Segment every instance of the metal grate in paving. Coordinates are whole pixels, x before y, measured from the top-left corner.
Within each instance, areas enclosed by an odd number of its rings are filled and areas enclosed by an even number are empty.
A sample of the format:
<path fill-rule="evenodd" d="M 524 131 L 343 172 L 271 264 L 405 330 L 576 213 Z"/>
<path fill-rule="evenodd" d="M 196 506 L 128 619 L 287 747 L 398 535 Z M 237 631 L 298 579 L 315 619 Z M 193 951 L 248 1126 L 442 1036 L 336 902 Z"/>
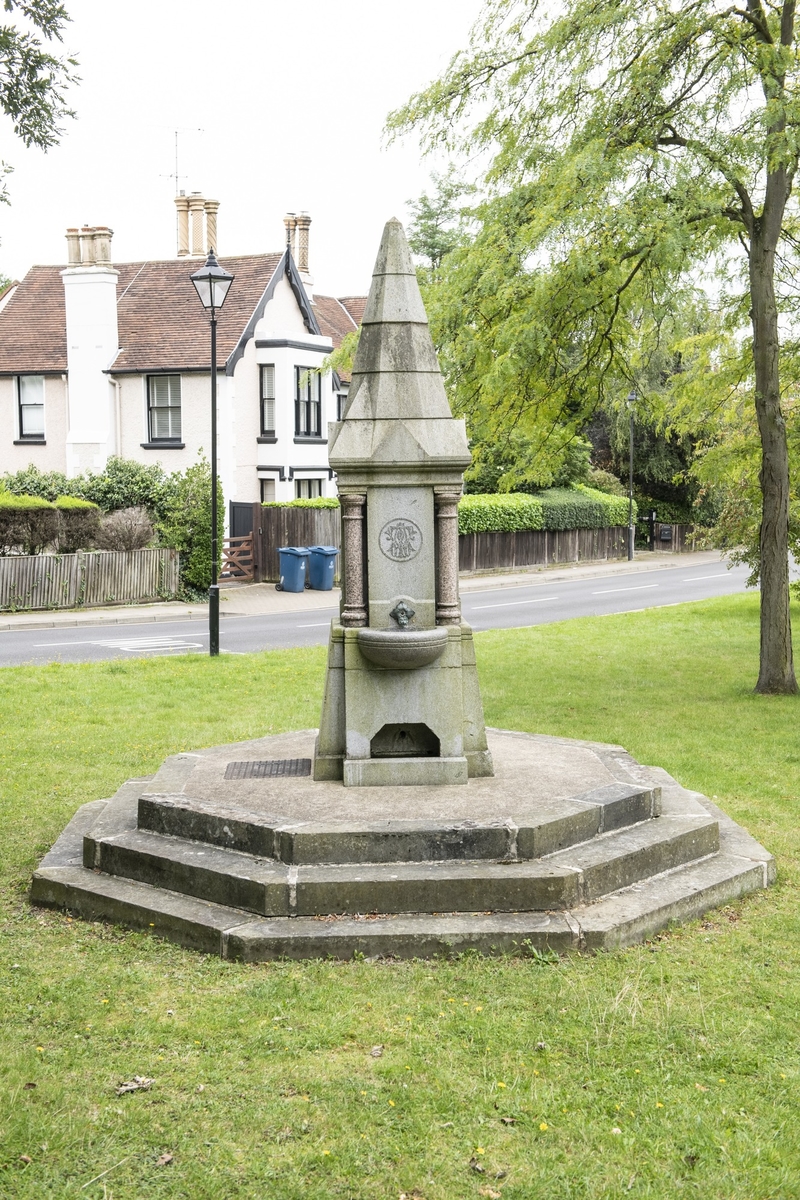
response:
<path fill-rule="evenodd" d="M 310 776 L 312 761 L 309 757 L 296 759 L 263 761 L 254 760 L 228 763 L 224 776 L 224 780 L 236 780 L 264 778 Z"/>

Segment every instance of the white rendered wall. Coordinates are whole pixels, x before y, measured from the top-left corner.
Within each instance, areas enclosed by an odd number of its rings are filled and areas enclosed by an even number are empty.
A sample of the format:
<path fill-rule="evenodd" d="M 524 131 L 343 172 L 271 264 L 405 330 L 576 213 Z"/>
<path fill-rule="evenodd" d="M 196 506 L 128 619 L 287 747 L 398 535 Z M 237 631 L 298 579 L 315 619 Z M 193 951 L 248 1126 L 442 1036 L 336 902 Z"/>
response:
<path fill-rule="evenodd" d="M 43 471 L 67 472 L 66 444 L 68 427 L 67 420 L 67 387 L 63 376 L 44 376 L 44 408 L 45 440 L 44 444 L 33 441 L 18 445 L 12 443 L 19 438 L 19 419 L 17 401 L 16 381 L 14 377 L 0 378 L 0 428 L 4 431 L 0 447 L 0 473 L 19 471 L 32 464 Z"/>
<path fill-rule="evenodd" d="M 295 466 L 309 469 L 299 471 L 296 478 L 322 478 L 322 495 L 335 495 L 335 487 L 328 481 L 327 422 L 335 418 L 335 404 L 332 410 L 330 374 L 321 379 L 321 439 L 319 442 L 295 442 L 295 367 L 317 368 L 333 348 L 329 338 L 308 333 L 291 286 L 284 277 L 277 286 L 256 328 L 253 342 L 255 363 L 255 431 L 254 439 L 259 477 L 275 480 L 275 498 L 281 502 L 295 499 L 295 477 L 289 478 Z M 275 432 L 277 441 L 271 444 L 258 444 L 255 440 L 260 432 L 260 364 L 275 364 Z M 237 404 L 237 416 L 242 428 L 253 428 L 250 412 L 246 416 Z M 258 342 L 281 341 L 301 343 L 301 346 L 259 346 Z M 260 498 L 260 482 L 240 498 L 250 500 Z M 282 467 L 285 478 L 282 481 L 276 471 L 266 471 L 265 467 Z M 242 461 L 242 443 L 237 440 L 237 451 Z M 244 488 L 244 472 L 239 487 Z"/>
<path fill-rule="evenodd" d="M 115 398 L 109 378 L 104 372 L 112 363 L 119 350 L 117 318 L 117 271 L 110 267 L 81 266 L 62 270 L 65 298 L 68 371 L 69 376 L 68 413 L 69 428 L 66 439 L 66 458 L 67 474 L 73 476 L 85 470 L 102 471 L 108 456 L 116 452 Z"/>

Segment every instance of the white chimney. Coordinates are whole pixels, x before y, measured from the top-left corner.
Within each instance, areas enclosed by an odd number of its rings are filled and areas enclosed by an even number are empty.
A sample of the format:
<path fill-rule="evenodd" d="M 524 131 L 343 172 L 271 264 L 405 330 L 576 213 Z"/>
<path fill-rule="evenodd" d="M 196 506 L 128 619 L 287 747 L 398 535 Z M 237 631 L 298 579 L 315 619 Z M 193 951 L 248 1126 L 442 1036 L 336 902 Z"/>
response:
<path fill-rule="evenodd" d="M 85 227 L 79 231 L 71 228 L 67 233 L 70 265 L 60 273 L 64 283 L 67 342 L 68 386 L 67 474 L 73 476 L 85 470 L 101 471 L 116 444 L 115 418 L 111 382 L 104 372 L 113 362 L 119 350 L 117 315 L 117 282 L 119 273 L 111 266 L 110 257 L 111 230 L 107 227 Z M 76 243 L 81 251 L 81 259 L 76 261 Z"/>
<path fill-rule="evenodd" d="M 218 239 L 217 216 L 220 205 L 218 201 L 204 198 L 200 192 L 193 192 L 187 197 L 183 191 L 175 199 L 177 214 L 177 257 L 196 257 L 205 259 L 209 250 L 218 251 Z"/>

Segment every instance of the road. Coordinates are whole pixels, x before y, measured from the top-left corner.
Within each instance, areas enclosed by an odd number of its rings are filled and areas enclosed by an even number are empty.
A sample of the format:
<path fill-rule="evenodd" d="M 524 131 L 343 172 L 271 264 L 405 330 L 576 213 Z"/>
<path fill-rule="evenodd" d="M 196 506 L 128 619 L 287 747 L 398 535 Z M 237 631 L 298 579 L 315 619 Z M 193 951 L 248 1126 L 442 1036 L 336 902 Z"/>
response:
<path fill-rule="evenodd" d="M 691 566 L 684 561 L 674 566 L 631 574 L 548 580 L 546 574 L 534 576 L 528 584 L 499 586 L 487 577 L 485 588 L 466 591 L 462 596 L 463 617 L 477 630 L 531 626 L 573 618 L 627 612 L 744 592 L 747 568 L 727 569 L 723 563 L 705 563 Z M 167 656 L 208 651 L 207 620 L 201 619 L 115 626 L 82 626 L 0 632 L 0 667 L 34 663 L 102 661 L 117 658 Z M 221 623 L 221 647 L 223 654 L 325 644 L 330 622 L 339 609 L 334 606 L 309 611 L 255 616 L 225 616 Z"/>

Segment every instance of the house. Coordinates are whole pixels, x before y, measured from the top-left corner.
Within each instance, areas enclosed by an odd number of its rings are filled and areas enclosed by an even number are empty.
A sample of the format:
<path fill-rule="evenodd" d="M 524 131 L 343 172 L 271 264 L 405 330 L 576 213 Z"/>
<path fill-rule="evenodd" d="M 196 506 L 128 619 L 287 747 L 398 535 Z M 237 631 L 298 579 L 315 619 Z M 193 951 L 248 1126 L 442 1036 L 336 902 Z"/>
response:
<path fill-rule="evenodd" d="M 177 196 L 178 251 L 176 259 L 114 264 L 111 252 L 112 230 L 101 226 L 67 230 L 68 261 L 65 266 L 35 266 L 0 298 L 0 472 L 19 470 L 32 463 L 43 471 L 58 470 L 72 476 L 86 470 L 100 471 L 111 454 L 182 471 L 210 449 L 210 337 L 208 320 L 189 278 L 217 240 L 217 202 L 195 194 Z M 217 322 L 219 473 L 227 501 L 237 502 L 335 495 L 327 454 L 327 423 L 340 417 L 349 382 L 333 372 L 312 374 L 348 332 L 357 329 L 366 298 L 315 295 L 309 268 L 309 216 L 303 213 L 285 217 L 286 247 L 280 252 L 220 258 L 220 262 L 235 277 Z"/>

